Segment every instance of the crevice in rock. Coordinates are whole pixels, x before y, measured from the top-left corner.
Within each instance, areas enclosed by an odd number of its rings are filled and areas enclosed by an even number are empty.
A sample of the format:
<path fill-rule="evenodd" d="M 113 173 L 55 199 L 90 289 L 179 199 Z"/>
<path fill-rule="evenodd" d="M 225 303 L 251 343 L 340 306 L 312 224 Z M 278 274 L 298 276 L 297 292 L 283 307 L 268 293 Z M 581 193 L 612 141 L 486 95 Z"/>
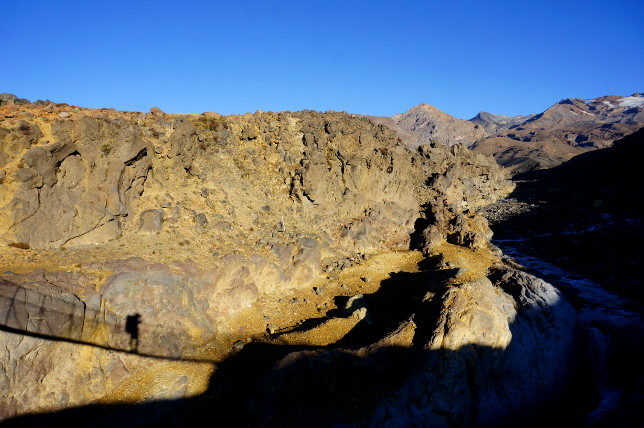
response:
<path fill-rule="evenodd" d="M 124 162 L 125 166 L 130 166 L 146 157 L 147 155 L 147 148 L 144 148 L 138 152 L 137 155 L 130 159 Z"/>
<path fill-rule="evenodd" d="M 56 163 L 54 170 L 54 175 L 57 176 L 59 171 L 60 167 L 65 160 L 70 157 L 75 156 L 81 156 L 78 150 L 74 150 L 74 151 L 67 155 L 57 162 Z"/>
<path fill-rule="evenodd" d="M 8 229 L 9 230 L 23 223 L 31 218 L 36 215 L 40 208 L 41 204 L 41 188 L 34 188 L 37 192 L 37 205 L 33 212 L 21 220 L 12 224 Z"/>

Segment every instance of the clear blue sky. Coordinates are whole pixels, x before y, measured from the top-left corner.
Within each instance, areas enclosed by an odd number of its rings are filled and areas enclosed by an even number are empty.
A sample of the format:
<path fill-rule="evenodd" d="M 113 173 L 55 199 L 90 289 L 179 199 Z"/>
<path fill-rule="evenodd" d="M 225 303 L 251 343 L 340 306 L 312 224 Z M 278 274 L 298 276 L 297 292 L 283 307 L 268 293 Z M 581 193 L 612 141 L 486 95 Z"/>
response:
<path fill-rule="evenodd" d="M 2 43 L 0 66 L 0 92 L 10 92 L 32 100 L 45 99 L 89 107 L 114 107 L 118 109 L 146 111 L 154 105 L 174 114 L 213 111 L 228 114 L 264 110 L 335 110 L 388 116 L 425 101 L 461 118 L 470 118 L 480 110 L 510 115 L 537 112 L 565 97 L 593 98 L 602 95 L 644 91 L 644 1 L 457 1 L 218 1 L 0 0 L 0 39 Z"/>

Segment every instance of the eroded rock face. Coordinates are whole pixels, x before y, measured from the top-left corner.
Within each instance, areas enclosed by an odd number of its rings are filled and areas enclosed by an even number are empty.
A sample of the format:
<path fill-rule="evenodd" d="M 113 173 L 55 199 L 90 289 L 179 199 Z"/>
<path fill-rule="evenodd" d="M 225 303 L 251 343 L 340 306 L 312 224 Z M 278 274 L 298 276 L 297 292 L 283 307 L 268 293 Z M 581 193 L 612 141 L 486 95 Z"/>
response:
<path fill-rule="evenodd" d="M 252 348 L 253 341 L 301 347 L 253 380 L 268 379 L 267 403 L 274 399 L 278 412 L 267 416 L 276 421 L 290 412 L 289 391 L 308 378 L 326 383 L 328 370 L 349 393 L 362 384 L 336 370 L 338 363 L 350 373 L 361 373 L 376 391 L 366 403 L 350 399 L 337 409 L 358 410 L 359 420 L 392 423 L 439 421 L 444 424 L 485 423 L 510 408 L 503 417 L 540 405 L 544 392 L 558 391 L 559 365 L 568 360 L 575 315 L 552 287 L 522 272 L 503 270 L 487 279 L 492 257 L 489 246 L 490 230 L 475 210 L 507 194 L 513 187 L 495 161 L 461 146 L 411 145 L 392 130 L 367 118 L 340 113 L 291 112 L 234 116 L 149 114 L 85 109 L 50 103 L 2 107 L 0 165 L 0 235 L 3 243 L 1 297 L 0 315 L 21 314 L 11 322 L 15 329 L 85 342 L 82 353 L 75 344 L 0 332 L 7 345 L 0 367 L 1 417 L 76 406 L 97 400 L 135 402 L 152 399 L 185 397 L 203 392 L 213 369 L 200 366 L 186 370 L 177 365 L 202 363 L 168 360 L 174 358 L 221 361 Z M 422 258 L 421 253 L 408 251 L 411 246 L 430 256 L 449 246 L 479 261 L 410 277 L 382 301 L 405 299 L 394 312 L 396 324 L 379 330 L 390 311 L 379 311 L 375 297 L 361 291 L 376 273 L 383 282 L 402 266 L 375 264 L 361 277 L 336 279 L 374 258 L 392 253 Z M 313 319 L 320 331 L 284 333 L 274 318 L 278 312 L 295 324 Z M 56 312 L 65 322 L 38 324 L 46 311 Z M 377 374 L 392 369 L 391 381 L 381 390 Z M 312 300 L 311 314 L 294 319 Z M 293 414 L 314 416 L 304 407 Z M 527 363 L 540 365 L 531 375 Z M 513 393 L 523 397 L 510 404 Z"/>
<path fill-rule="evenodd" d="M 24 242 L 35 248 L 55 248 L 62 245 L 76 245 L 102 242 L 117 237 L 120 232 L 119 220 L 133 210 L 141 193 L 151 165 L 145 141 L 139 128 L 132 124 L 123 123 L 111 124 L 88 116 L 68 121 L 54 120 L 48 124 L 47 137 L 43 134 L 39 125 L 22 121 L 16 127 L 5 129 L 3 149 L 7 160 L 3 166 L 9 170 L 3 184 L 2 233 L 15 242 Z"/>
<path fill-rule="evenodd" d="M 3 121 L 3 193 L 0 208 L 0 232 L 5 242 L 25 243 L 32 248 L 58 248 L 106 242 L 125 234 L 161 232 L 161 219 L 168 221 L 166 237 L 185 225 L 182 218 L 187 210 L 206 236 L 220 235 L 212 226 L 230 224 L 235 230 L 224 238 L 231 241 L 240 230 L 265 246 L 277 231 L 293 237 L 309 232 L 311 223 L 328 246 L 364 253 L 387 249 L 406 249 L 417 218 L 425 216 L 425 206 L 448 222 L 454 220 L 449 233 L 464 235 L 453 239 L 471 246 L 482 244 L 464 236 L 468 230 L 477 231 L 481 225 L 455 218 L 460 215 L 473 216 L 473 209 L 510 191 L 512 186 L 488 158 L 473 155 L 464 148 L 423 147 L 418 154 L 408 150 L 392 131 L 365 118 L 336 113 L 265 113 L 232 117 L 149 115 L 142 117 L 125 114 L 115 119 L 83 109 L 64 119 L 46 116 L 39 122 L 14 118 Z"/>

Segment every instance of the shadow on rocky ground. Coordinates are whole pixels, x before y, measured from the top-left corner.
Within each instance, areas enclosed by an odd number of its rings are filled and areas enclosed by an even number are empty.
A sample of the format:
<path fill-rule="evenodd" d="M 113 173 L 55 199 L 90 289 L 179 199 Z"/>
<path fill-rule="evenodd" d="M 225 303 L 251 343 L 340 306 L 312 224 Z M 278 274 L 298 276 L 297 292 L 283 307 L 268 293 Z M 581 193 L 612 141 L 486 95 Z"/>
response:
<path fill-rule="evenodd" d="M 528 348 L 523 348 L 525 330 L 511 326 L 512 342 L 505 350 L 472 344 L 456 350 L 427 348 L 428 337 L 436 326 L 440 305 L 431 301 L 422 308 L 427 295 L 439 295 L 449 270 L 393 274 L 376 293 L 365 295 L 370 314 L 337 343 L 325 347 L 293 346 L 271 343 L 249 343 L 239 352 L 218 364 L 206 392 L 196 397 L 134 404 L 89 405 L 57 412 L 21 416 L 4 422 L 7 427 L 86 426 L 200 426 L 206 421 L 223 426 L 316 427 L 373 425 L 374 415 L 391 398 L 396 399 L 401 390 L 434 402 L 440 397 L 454 413 L 444 416 L 453 425 L 467 426 L 477 414 L 458 414 L 457 409 L 471 411 L 472 402 L 486 396 L 485 390 L 499 380 L 486 371 L 493 361 L 530 357 Z M 576 427 L 598 402 L 596 387 L 589 373 L 584 348 L 577 349 L 577 364 L 568 367 L 571 389 L 541 392 L 534 408 L 497 409 L 493 426 L 537 426 L 555 418 L 560 423 Z M 364 349 L 391 333 L 406 319 L 413 319 L 417 327 L 411 347 L 384 345 L 369 353 Z M 405 411 L 396 416 L 395 410 L 388 423 L 410 426 Z M 521 316 L 539 316 L 529 310 Z M 313 324 L 304 323 L 302 328 L 314 328 Z M 504 381 L 514 382 L 512 373 Z M 463 371 L 453 371 L 456 365 Z"/>
<path fill-rule="evenodd" d="M 497 417 L 478 424 L 488 426 L 583 426 L 588 414 L 598 409 L 603 389 L 615 386 L 600 385 L 602 374 L 588 350 L 589 329 L 581 332 L 569 366 L 559 368 L 569 379 L 563 391 L 540 390 L 537 401 L 527 408 L 513 388 L 533 366 L 514 364 L 522 369 L 503 373 L 489 368 L 501 361 L 533 361 L 535 350 L 524 344 L 534 341 L 524 321 L 540 317 L 536 309 L 525 310 L 510 328 L 512 339 L 505 349 L 472 344 L 455 349 L 432 349 L 427 346 L 431 335 L 436 334 L 441 302 L 436 297 L 445 292 L 445 276 L 454 274 L 448 270 L 436 271 L 430 263 L 416 273 L 399 272 L 382 282 L 379 291 L 358 297 L 369 310 L 363 319 L 340 340 L 328 346 L 288 345 L 271 341 L 246 344 L 239 352 L 218 363 L 207 391 L 196 397 L 131 404 L 94 404 L 57 412 L 20 416 L 4 422 L 3 426 L 18 427 L 77 426 L 199 426 L 206 422 L 226 426 L 300 427 L 367 426 L 388 420 L 389 425 L 412 426 L 409 410 L 386 404 L 405 396 L 420 400 L 416 409 L 444 402 L 443 426 L 471 426 L 481 416 L 475 412 L 479 401 L 499 408 L 489 412 Z M 592 152 L 551 170 L 521 176 L 512 198 L 525 210 L 494 218 L 500 204 L 487 209 L 498 239 L 512 239 L 523 249 L 604 284 L 638 304 L 642 303 L 641 281 L 642 239 L 641 217 L 633 201 L 643 184 L 637 163 L 642 159 L 644 130 L 616 143 L 614 148 Z M 620 386 L 619 404 L 599 413 L 600 421 L 592 426 L 636 426 L 641 406 L 638 353 L 631 353 L 639 333 L 622 332 L 623 337 L 613 338 L 604 363 L 610 380 Z M 292 330 L 274 335 L 311 330 L 333 318 L 348 317 L 351 312 L 340 309 L 350 302 L 339 299 L 337 308 L 320 317 L 305 320 Z M 416 326 L 410 346 L 383 343 L 372 347 L 407 321 L 412 319 Z M 501 408 L 499 403 L 516 402 L 515 408 Z M 404 402 L 411 408 L 417 405 L 410 399 Z M 505 394 L 508 401 L 492 399 Z"/>
<path fill-rule="evenodd" d="M 396 347 L 384 348 L 367 359 L 341 351 L 332 351 L 321 358 L 312 358 L 296 367 L 282 370 L 274 366 L 290 354 L 306 355 L 329 350 L 298 346 L 292 347 L 268 344 L 250 344 L 241 352 L 223 363 L 211 379 L 209 390 L 202 395 L 190 398 L 134 404 L 89 405 L 56 412 L 21 416 L 1 423 L 7 427 L 40 427 L 77 426 L 81 427 L 146 426 L 199 426 L 207 420 L 222 426 L 239 426 L 294 427 L 369 426 L 371 417 L 384 398 L 392 395 L 409 380 L 425 361 L 437 358 L 458 360 L 470 354 L 500 352 L 494 349 L 473 346 L 460 356 L 458 351 L 422 351 Z M 556 403 L 544 403 L 539 409 L 541 416 L 531 423 L 515 413 L 514 418 L 498 418 L 493 426 L 538 426 L 554 418 L 568 426 L 579 426 L 584 416 L 598 402 L 594 394 L 578 395 L 591 381 L 578 377 L 578 389 L 568 400 Z M 405 427 L 406 421 L 401 418 L 400 423 Z"/>

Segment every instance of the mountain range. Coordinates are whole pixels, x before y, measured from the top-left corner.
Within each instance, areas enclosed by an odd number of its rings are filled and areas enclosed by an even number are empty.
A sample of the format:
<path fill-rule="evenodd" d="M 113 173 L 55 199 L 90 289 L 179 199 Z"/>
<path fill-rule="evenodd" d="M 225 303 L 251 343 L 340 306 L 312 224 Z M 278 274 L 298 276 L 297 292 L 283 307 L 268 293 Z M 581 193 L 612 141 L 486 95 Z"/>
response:
<path fill-rule="evenodd" d="M 394 130 L 407 146 L 415 149 L 424 144 L 437 145 L 450 147 L 457 144 L 464 145 L 475 152 L 493 156 L 500 165 L 508 169 L 514 175 L 536 170 L 552 168 L 580 154 L 602 148 L 610 147 L 614 141 L 631 134 L 644 127 L 644 93 L 637 92 L 629 96 L 608 95 L 592 99 L 566 98 L 554 104 L 541 113 L 524 115 L 509 116 L 482 111 L 469 120 L 459 119 L 431 105 L 424 103 L 415 106 L 404 112 L 388 117 L 366 116 L 371 120 Z M 30 102 L 10 94 L 0 94 L 0 105 L 24 105 Z"/>
<path fill-rule="evenodd" d="M 376 118 L 382 122 L 394 128 L 414 145 L 427 144 L 437 144 L 446 145 L 463 144 L 478 152 L 494 156 L 499 164 L 508 168 L 515 174 L 533 170 L 553 167 L 579 154 L 596 149 L 608 147 L 616 140 L 632 133 L 644 126 L 644 94 L 635 92 L 632 96 L 604 96 L 592 99 L 569 98 L 562 100 L 540 113 L 521 116 L 508 116 L 482 112 L 469 120 L 458 119 L 428 104 L 420 104 L 390 118 Z"/>

